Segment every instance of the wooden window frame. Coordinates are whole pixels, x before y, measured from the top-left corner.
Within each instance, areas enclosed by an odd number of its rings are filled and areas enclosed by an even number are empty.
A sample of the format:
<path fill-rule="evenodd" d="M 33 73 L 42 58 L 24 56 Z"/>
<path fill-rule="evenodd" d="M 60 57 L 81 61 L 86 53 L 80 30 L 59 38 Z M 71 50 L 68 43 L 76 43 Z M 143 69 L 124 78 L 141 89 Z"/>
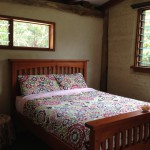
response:
<path fill-rule="evenodd" d="M 142 32 L 140 30 L 141 24 L 141 20 L 140 22 L 141 18 L 141 15 L 144 10 L 150 10 L 150 7 L 145 7 L 147 8 L 142 8 L 138 9 L 138 12 L 137 25 L 136 39 L 135 52 L 134 61 L 134 65 L 130 67 L 135 71 L 140 72 L 150 73 L 150 67 L 148 66 L 139 66 L 138 62 L 139 58 L 139 53 L 140 55 L 139 48 L 140 43 L 139 45 L 140 41 L 139 43 L 140 39 L 140 35 L 138 35 Z"/>
<path fill-rule="evenodd" d="M 44 21 L 40 20 L 31 19 L 19 17 L 10 16 L 0 15 L 0 18 L 9 21 L 10 26 L 9 27 L 9 45 L 0 45 L 0 50 L 4 49 L 8 49 L 11 50 L 9 49 L 20 50 L 33 50 L 48 51 L 54 51 L 55 49 L 55 23 L 53 22 Z M 15 46 L 13 44 L 13 21 L 16 20 L 20 20 L 22 22 L 29 22 L 33 23 L 34 22 L 36 24 L 44 24 L 49 26 L 49 46 L 48 48 L 32 47 Z"/>

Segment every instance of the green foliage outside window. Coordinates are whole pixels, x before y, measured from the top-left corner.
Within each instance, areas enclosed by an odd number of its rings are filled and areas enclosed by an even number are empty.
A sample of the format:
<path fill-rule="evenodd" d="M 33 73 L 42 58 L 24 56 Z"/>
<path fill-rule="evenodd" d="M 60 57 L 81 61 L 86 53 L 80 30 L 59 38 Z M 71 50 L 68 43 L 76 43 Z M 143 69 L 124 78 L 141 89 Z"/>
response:
<path fill-rule="evenodd" d="M 9 43 L 9 32 L 8 28 L 9 26 L 9 22 L 6 20 L 0 20 L 0 45 L 8 45 Z"/>
<path fill-rule="evenodd" d="M 15 21 L 14 24 L 14 35 L 13 42 L 14 46 L 32 47 L 48 48 L 49 46 L 49 26 L 45 25 L 35 24 L 20 22 Z"/>
<path fill-rule="evenodd" d="M 143 26 L 140 27 L 142 27 L 141 32 L 142 35 L 143 33 L 143 39 L 141 40 L 142 44 L 141 42 L 141 47 L 140 47 L 141 49 L 139 54 L 141 58 L 140 61 L 140 66 L 150 66 L 150 10 L 147 10 L 143 11 L 144 18 L 143 16 L 143 19 L 145 19 L 141 21 L 143 21 Z M 143 32 L 142 30 L 143 28 Z"/>

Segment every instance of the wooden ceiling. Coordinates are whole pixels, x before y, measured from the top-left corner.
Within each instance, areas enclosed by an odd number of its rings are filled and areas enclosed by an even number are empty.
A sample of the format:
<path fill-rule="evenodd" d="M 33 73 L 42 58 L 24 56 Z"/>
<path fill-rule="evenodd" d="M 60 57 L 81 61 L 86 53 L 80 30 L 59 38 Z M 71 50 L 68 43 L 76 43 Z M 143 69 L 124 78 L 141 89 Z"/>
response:
<path fill-rule="evenodd" d="M 94 0 L 96 1 L 92 0 L 47 0 L 49 1 L 61 3 L 71 5 L 80 5 L 86 8 L 90 8 L 102 11 L 115 5 L 125 0 Z"/>
<path fill-rule="evenodd" d="M 17 3 L 28 5 L 44 7 L 57 9 L 63 11 L 71 12 L 79 15 L 86 16 L 100 17 L 100 18 L 104 17 L 105 13 L 105 10 L 108 9 L 113 6 L 125 0 L 0 0 L 0 2 L 4 2 Z"/>

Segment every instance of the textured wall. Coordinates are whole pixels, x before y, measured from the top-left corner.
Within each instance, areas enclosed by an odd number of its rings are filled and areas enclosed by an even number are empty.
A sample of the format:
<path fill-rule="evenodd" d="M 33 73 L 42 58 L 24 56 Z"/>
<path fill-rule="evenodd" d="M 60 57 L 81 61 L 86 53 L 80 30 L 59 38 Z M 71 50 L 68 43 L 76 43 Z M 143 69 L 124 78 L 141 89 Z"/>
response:
<path fill-rule="evenodd" d="M 51 52 L 45 51 L 46 52 L 36 51 L 30 51 L 4 50 L 0 50 L 0 112 L 9 112 L 10 108 L 10 70 L 8 62 L 8 59 L 12 59 L 16 58 L 21 59 L 75 59 L 89 59 L 88 68 L 88 86 L 99 89 L 100 77 L 100 64 L 101 52 L 102 30 L 102 19 L 93 17 L 85 17 L 70 13 L 60 11 L 53 9 L 48 8 L 36 7 L 24 5 L 1 2 L 0 5 L 0 15 L 10 15 L 19 17 L 23 17 L 37 19 L 41 20 L 52 21 L 56 23 L 56 47 L 55 52 Z"/>
<path fill-rule="evenodd" d="M 147 1 L 145 0 L 125 0 L 125 1 L 121 3 L 110 9 L 109 14 L 109 47 L 108 78 L 108 91 L 111 93 L 134 98 L 146 101 L 150 101 L 150 74 L 148 73 L 139 73 L 135 72 L 129 67 L 133 65 L 134 60 L 135 42 L 136 31 L 137 19 L 137 10 L 133 10 L 130 6 L 132 4 Z"/>

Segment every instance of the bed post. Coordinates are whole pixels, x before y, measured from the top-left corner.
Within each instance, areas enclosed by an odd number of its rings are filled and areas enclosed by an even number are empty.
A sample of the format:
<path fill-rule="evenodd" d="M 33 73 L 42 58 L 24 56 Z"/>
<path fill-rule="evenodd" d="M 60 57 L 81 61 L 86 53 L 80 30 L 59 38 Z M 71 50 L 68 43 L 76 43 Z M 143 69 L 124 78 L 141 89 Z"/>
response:
<path fill-rule="evenodd" d="M 87 62 L 89 61 L 85 61 L 84 64 L 83 69 L 84 67 L 84 70 L 83 75 L 86 82 L 87 82 Z"/>

